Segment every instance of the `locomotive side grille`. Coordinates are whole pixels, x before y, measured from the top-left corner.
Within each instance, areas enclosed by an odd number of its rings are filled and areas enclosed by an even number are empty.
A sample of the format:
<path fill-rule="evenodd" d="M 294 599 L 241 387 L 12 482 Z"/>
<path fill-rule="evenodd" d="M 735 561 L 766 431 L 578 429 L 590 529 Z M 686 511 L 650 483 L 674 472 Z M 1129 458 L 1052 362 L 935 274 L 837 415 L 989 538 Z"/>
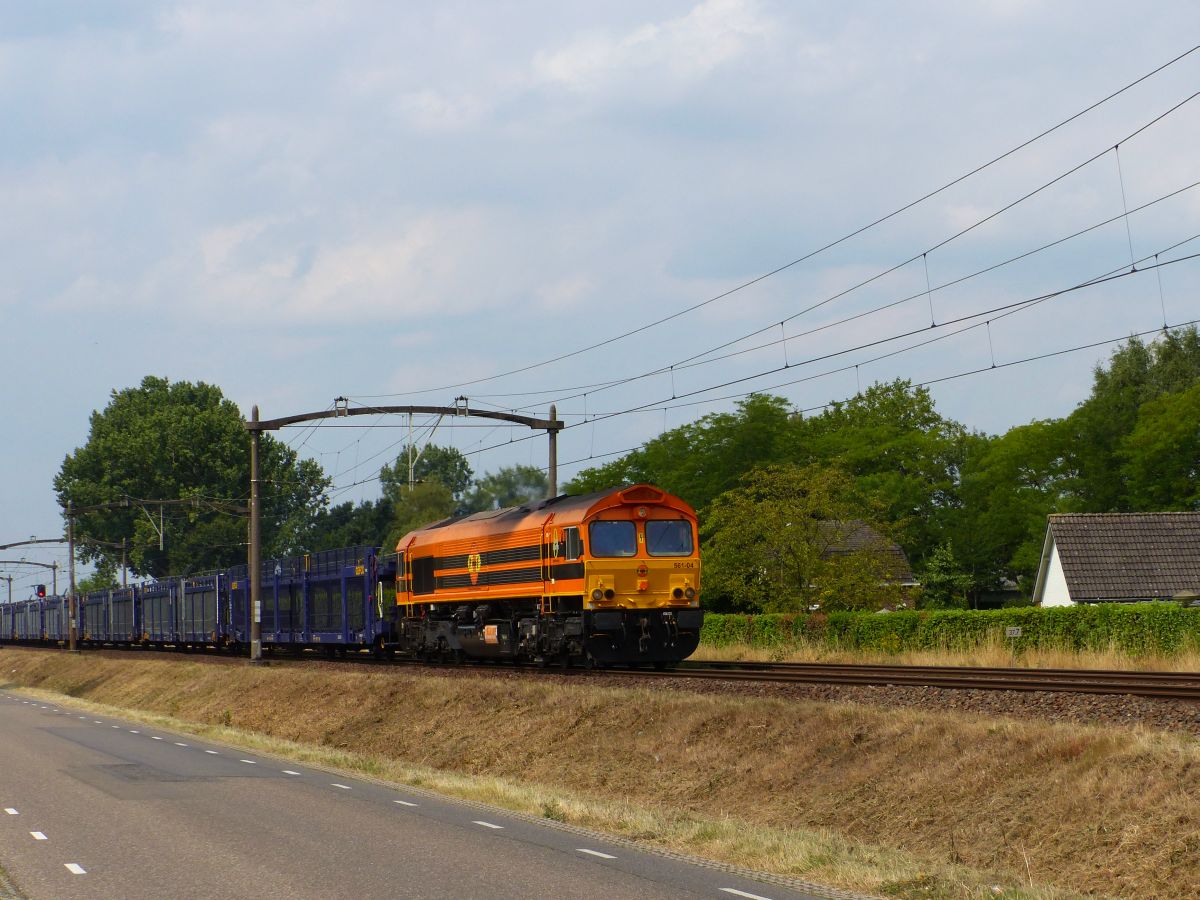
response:
<path fill-rule="evenodd" d="M 479 572 L 473 583 L 470 574 L 461 574 L 445 575 L 437 577 L 437 589 L 444 589 L 496 585 L 508 585 L 542 581 L 541 567 L 531 567 L 516 569 L 505 569 Z"/>

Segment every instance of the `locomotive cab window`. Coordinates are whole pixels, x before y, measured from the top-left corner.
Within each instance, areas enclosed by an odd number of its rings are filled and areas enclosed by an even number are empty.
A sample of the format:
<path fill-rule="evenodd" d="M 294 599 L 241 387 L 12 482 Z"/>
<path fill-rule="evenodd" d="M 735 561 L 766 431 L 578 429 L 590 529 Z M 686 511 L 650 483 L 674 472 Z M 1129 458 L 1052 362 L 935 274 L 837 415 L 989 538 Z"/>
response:
<path fill-rule="evenodd" d="M 632 521 L 593 521 L 589 527 L 589 538 L 592 557 L 631 557 L 636 555 L 637 549 L 636 527 Z"/>
<path fill-rule="evenodd" d="M 651 520 L 646 523 L 646 538 L 648 551 L 651 556 L 690 556 L 693 551 L 693 540 L 691 524 L 685 520 Z"/>
<path fill-rule="evenodd" d="M 568 527 L 563 530 L 563 534 L 564 554 L 566 559 L 571 560 L 579 559 L 583 553 L 583 547 L 581 538 L 578 527 Z"/>

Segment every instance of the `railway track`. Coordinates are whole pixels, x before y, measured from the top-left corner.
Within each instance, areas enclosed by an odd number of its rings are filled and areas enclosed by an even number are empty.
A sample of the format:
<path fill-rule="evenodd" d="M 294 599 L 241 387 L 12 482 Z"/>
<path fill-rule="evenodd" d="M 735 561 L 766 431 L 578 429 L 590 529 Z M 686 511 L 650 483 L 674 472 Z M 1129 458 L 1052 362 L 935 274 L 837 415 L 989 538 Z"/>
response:
<path fill-rule="evenodd" d="M 461 670 L 508 670 L 564 674 L 620 676 L 635 679 L 679 678 L 774 683 L 934 687 L 951 689 L 1121 695 L 1200 702 L 1200 672 L 1164 672 L 1119 670 L 1002 668 L 945 666 L 746 662 L 738 661 L 686 661 L 671 669 L 617 668 L 596 669 L 551 667 L 543 670 L 533 666 L 483 662 L 458 663 L 376 658 L 365 653 L 342 656 L 335 661 L 308 654 L 281 653 L 270 657 L 279 664 L 297 664 L 396 666 L 424 668 L 439 672 Z M 98 647 L 85 652 L 122 656 L 128 653 L 162 652 L 174 654 L 174 650 L 122 650 L 111 647 Z M 232 664 L 242 661 L 239 657 L 200 651 L 193 657 Z"/>
<path fill-rule="evenodd" d="M 769 682 L 932 687 L 957 689 L 1032 691 L 1139 696 L 1200 701 L 1200 673 L 1100 670 L 1006 668 L 795 663 L 706 662 L 684 662 L 675 670 L 666 672 L 635 670 L 632 674 L 648 677 L 678 677 Z"/>

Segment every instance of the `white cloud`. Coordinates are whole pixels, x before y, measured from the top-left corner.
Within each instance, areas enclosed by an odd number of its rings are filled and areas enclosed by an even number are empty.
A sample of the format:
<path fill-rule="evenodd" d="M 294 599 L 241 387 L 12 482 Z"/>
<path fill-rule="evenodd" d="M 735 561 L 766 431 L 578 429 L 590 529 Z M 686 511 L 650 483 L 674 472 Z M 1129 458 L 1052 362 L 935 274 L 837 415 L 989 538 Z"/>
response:
<path fill-rule="evenodd" d="M 534 59 L 534 70 L 543 80 L 580 91 L 594 90 L 633 74 L 648 72 L 683 84 L 705 77 L 717 68 L 747 53 L 754 44 L 770 34 L 772 26 L 751 0 L 705 0 L 683 17 L 642 25 L 620 36 L 595 33 L 579 38 L 560 50 L 539 52 Z"/>

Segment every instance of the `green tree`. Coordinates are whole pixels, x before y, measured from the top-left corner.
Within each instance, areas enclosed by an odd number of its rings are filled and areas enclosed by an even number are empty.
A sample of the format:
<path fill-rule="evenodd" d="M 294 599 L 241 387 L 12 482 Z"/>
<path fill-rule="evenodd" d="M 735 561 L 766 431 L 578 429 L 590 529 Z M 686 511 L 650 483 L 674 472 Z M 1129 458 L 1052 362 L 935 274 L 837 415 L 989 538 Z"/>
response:
<path fill-rule="evenodd" d="M 1165 395 L 1186 391 L 1200 380 L 1200 337 L 1195 326 L 1168 332 L 1148 345 L 1135 336 L 1114 351 L 1107 365 L 1096 366 L 1092 394 L 1067 418 L 1071 450 L 1066 490 L 1071 495 L 1070 507 L 1076 511 L 1101 512 L 1135 510 L 1138 504 L 1127 489 L 1125 466 L 1127 462 L 1121 451 L 1124 440 L 1136 429 L 1142 405 Z M 1142 487 L 1142 496 L 1150 496 L 1154 493 Z"/>
<path fill-rule="evenodd" d="M 394 503 L 386 497 L 378 500 L 355 503 L 348 501 L 316 512 L 302 538 L 302 548 L 312 551 L 354 546 L 378 546 L 385 540 L 394 512 Z"/>
<path fill-rule="evenodd" d="M 1163 395 L 1142 405 L 1134 427 L 1121 443 L 1119 457 L 1129 505 L 1138 510 L 1200 510 L 1200 381 L 1187 390 Z"/>
<path fill-rule="evenodd" d="M 801 611 L 815 604 L 826 610 L 869 607 L 882 601 L 883 559 L 869 547 L 862 552 L 832 552 L 844 546 L 848 529 L 861 527 L 877 508 L 859 493 L 851 477 L 832 467 L 783 465 L 751 470 L 739 485 L 715 498 L 703 523 L 704 591 L 707 598 L 724 597 L 735 610 L 757 612 Z"/>
<path fill-rule="evenodd" d="M 458 449 L 430 444 L 423 449 L 415 447 L 407 447 L 398 455 L 394 465 L 386 465 L 381 469 L 380 477 L 385 497 L 397 498 L 401 489 L 408 488 L 408 471 L 410 455 L 414 459 L 413 472 L 415 482 L 437 481 L 448 489 L 456 500 L 462 500 L 472 482 L 473 472 L 465 456 Z"/>
<path fill-rule="evenodd" d="M 449 517 L 454 512 L 455 502 L 448 488 L 435 479 L 415 485 L 411 491 L 403 489 L 391 504 L 392 513 L 383 545 L 384 551 L 393 551 L 403 536 L 413 530 Z"/>
<path fill-rule="evenodd" d="M 115 564 L 106 558 L 98 561 L 94 572 L 76 582 L 76 591 L 78 595 L 84 595 L 93 591 L 111 589 L 119 586 Z"/>
<path fill-rule="evenodd" d="M 901 379 L 888 383 L 876 383 L 847 402 L 833 402 L 825 412 L 807 420 L 796 429 L 791 458 L 801 463 L 819 463 L 839 466 L 855 478 L 861 491 L 874 496 L 884 503 L 884 519 L 890 523 L 912 559 L 921 560 L 944 539 L 950 511 L 960 506 L 959 479 L 969 443 L 967 431 L 962 425 L 939 414 L 927 389 Z"/>
<path fill-rule="evenodd" d="M 697 509 L 705 507 L 719 494 L 737 485 L 740 477 L 754 467 L 787 461 L 795 413 L 784 398 L 763 395 L 752 395 L 737 404 L 735 412 L 708 415 L 695 422 L 665 432 L 631 453 L 606 465 L 581 471 L 566 487 L 570 493 L 584 493 L 636 482 L 652 483 L 684 499 Z"/>
<path fill-rule="evenodd" d="M 548 479 L 545 473 L 535 466 L 519 465 L 503 467 L 478 479 L 463 503 L 469 512 L 523 505 L 545 499 L 548 489 Z"/>
<path fill-rule="evenodd" d="M 990 439 L 975 434 L 968 442 L 960 485 L 961 506 L 950 514 L 948 532 L 953 538 L 954 556 L 971 577 L 971 592 L 997 587 L 1003 578 L 1027 583 L 1039 564 L 1048 514 L 1060 508 L 1064 500 L 1064 473 L 1070 437 L 1061 420 L 1046 420 L 1015 427 L 1002 436 Z"/>
<path fill-rule="evenodd" d="M 968 608 L 968 592 L 975 585 L 971 575 L 962 569 L 955 557 L 951 544 L 947 542 L 935 548 L 928 558 L 921 579 L 921 588 L 918 607 L 926 609 L 945 609 Z"/>
<path fill-rule="evenodd" d="M 53 483 L 61 505 L 71 501 L 78 507 L 128 502 L 128 506 L 78 514 L 75 526 L 84 560 L 115 561 L 117 552 L 94 541 L 130 541 L 129 566 L 137 575 L 159 577 L 224 567 L 246 560 L 247 520 L 244 510 L 249 483 L 249 440 L 238 408 L 214 386 L 146 376 L 138 387 L 113 392 L 105 410 L 92 413 L 87 444 L 67 456 Z M 298 459 L 294 451 L 265 433 L 260 445 L 263 550 L 268 556 L 293 551 L 309 525 L 313 510 L 324 506 L 328 482 L 317 463 Z M 161 508 L 162 544 L 160 551 L 160 509 L 151 500 L 190 500 L 188 505 Z"/>

